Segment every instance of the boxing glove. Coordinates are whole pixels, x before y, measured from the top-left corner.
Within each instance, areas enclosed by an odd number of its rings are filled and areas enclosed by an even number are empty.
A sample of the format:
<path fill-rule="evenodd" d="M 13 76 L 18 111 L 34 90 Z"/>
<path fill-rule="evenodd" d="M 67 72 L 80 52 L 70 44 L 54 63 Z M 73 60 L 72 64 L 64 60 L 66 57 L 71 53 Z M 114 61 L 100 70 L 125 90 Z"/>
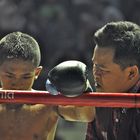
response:
<path fill-rule="evenodd" d="M 50 93 L 51 94 L 56 95 L 60 93 L 64 95 L 64 96 L 71 97 L 75 97 L 80 95 L 86 92 L 91 92 L 93 91 L 91 87 L 88 79 L 88 75 L 87 68 L 85 64 L 79 61 L 73 60 L 69 60 L 71 61 L 65 61 L 61 63 L 56 66 L 51 70 L 50 70 L 48 74 L 48 78 L 46 82 L 46 88 Z"/>

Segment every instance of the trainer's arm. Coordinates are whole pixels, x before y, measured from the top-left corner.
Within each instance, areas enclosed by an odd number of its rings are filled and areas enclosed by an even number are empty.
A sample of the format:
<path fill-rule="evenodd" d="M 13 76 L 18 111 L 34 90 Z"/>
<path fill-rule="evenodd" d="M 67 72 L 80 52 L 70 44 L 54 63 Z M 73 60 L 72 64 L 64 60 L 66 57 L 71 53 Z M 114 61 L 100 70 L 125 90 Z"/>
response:
<path fill-rule="evenodd" d="M 57 110 L 58 114 L 64 118 L 65 120 L 74 121 L 89 122 L 93 120 L 95 115 L 95 107 L 83 106 L 58 106 Z"/>
<path fill-rule="evenodd" d="M 47 86 L 47 90 L 51 89 L 50 91 L 51 94 L 51 90 L 53 94 L 52 88 L 53 89 L 55 86 L 56 91 L 58 91 L 63 95 L 70 98 L 73 98 L 81 95 L 86 93 L 84 92 L 91 92 L 93 91 L 88 79 L 88 71 L 87 66 L 83 63 L 79 61 L 69 60 L 71 61 L 66 61 L 59 64 L 52 69 L 48 74 L 48 81 L 49 79 L 50 83 L 49 87 Z M 68 120 L 73 121 L 91 122 L 94 118 L 95 113 L 95 109 L 94 107 L 84 106 L 80 106 L 69 105 L 65 106 L 57 106 L 55 109 L 56 112 L 65 119 Z M 50 88 L 50 84 L 51 86 L 51 88 Z"/>

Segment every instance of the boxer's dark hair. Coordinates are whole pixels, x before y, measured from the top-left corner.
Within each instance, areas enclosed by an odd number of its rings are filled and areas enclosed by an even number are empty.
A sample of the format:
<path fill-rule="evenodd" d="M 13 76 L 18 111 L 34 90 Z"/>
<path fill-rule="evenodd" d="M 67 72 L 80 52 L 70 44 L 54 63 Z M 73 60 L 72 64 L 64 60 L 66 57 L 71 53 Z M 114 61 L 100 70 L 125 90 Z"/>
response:
<path fill-rule="evenodd" d="M 13 32 L 8 34 L 0 40 L 0 66 L 4 61 L 14 59 L 21 59 L 27 61 L 31 61 L 31 62 L 35 67 L 39 66 L 41 57 L 40 50 L 39 46 L 35 39 L 29 35 L 21 32 Z"/>
<path fill-rule="evenodd" d="M 94 40 L 98 47 L 106 47 L 114 49 L 114 56 L 113 61 L 121 66 L 122 70 L 123 69 L 129 66 L 137 65 L 140 70 L 140 26 L 134 23 L 126 21 L 119 21 L 117 22 L 112 22 L 107 24 L 100 29 L 95 32 L 94 36 Z"/>

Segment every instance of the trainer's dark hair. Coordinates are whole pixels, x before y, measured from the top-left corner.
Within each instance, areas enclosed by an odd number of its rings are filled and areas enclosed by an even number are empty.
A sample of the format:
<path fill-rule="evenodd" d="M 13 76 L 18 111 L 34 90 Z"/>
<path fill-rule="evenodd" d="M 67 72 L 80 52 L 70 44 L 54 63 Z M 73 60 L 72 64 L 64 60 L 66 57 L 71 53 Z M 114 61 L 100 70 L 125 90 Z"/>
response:
<path fill-rule="evenodd" d="M 121 66 L 122 70 L 123 69 L 129 66 L 137 65 L 140 70 L 140 26 L 137 25 L 137 24 L 127 21 L 117 21 L 119 22 L 114 22 L 108 23 L 100 29 L 95 32 L 94 36 L 94 40 L 98 47 L 108 47 L 113 48 L 115 52 L 114 55 L 113 61 Z"/>
<path fill-rule="evenodd" d="M 13 32 L 8 34 L 0 40 L 0 66 L 4 61 L 14 59 L 22 59 L 26 61 L 31 61 L 31 62 L 35 67 L 39 66 L 41 57 L 40 52 L 39 46 L 35 39 L 29 35 L 21 32 Z"/>

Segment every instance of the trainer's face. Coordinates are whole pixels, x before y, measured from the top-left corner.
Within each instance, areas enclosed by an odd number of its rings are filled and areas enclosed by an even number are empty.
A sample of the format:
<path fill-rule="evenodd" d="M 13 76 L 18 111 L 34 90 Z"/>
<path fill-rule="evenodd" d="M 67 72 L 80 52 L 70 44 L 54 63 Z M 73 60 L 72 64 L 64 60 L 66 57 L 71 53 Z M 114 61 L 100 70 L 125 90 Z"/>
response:
<path fill-rule="evenodd" d="M 95 81 L 95 85 L 97 92 L 124 92 L 128 91 L 138 79 L 133 79 L 136 81 L 132 81 L 129 76 L 129 68 L 127 68 L 123 70 L 121 69 L 120 65 L 117 64 L 113 62 L 114 52 L 114 50 L 110 48 L 99 48 L 97 45 L 94 50 L 93 59 L 92 57 L 93 63 L 93 74 Z"/>
<path fill-rule="evenodd" d="M 21 60 L 22 59 L 13 59 L 15 60 L 5 61 L 0 67 L 0 78 L 2 89 L 9 90 L 31 90 L 32 88 L 33 83 L 36 78 L 37 80 L 38 75 L 39 75 L 42 68 L 42 67 L 35 68 L 30 62 Z"/>

